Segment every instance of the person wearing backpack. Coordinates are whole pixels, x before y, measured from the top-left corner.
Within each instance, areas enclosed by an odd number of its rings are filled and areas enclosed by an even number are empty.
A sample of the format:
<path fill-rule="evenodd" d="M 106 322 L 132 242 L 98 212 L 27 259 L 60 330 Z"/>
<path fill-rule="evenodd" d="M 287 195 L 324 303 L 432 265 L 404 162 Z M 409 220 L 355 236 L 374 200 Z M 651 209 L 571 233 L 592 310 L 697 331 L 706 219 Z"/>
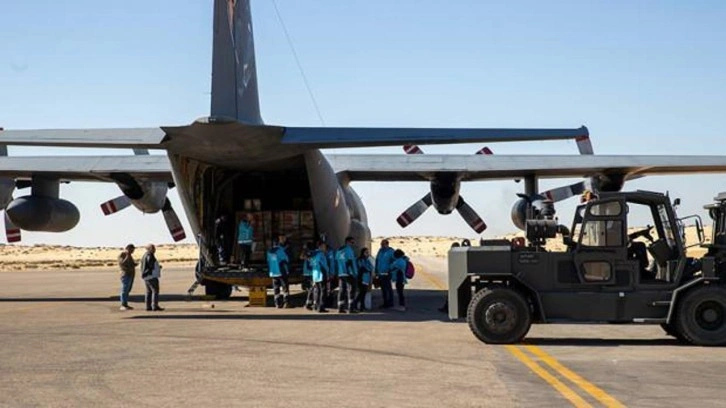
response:
<path fill-rule="evenodd" d="M 275 240 L 272 247 L 267 253 L 267 258 L 269 271 L 269 275 L 273 282 L 274 298 L 274 302 L 277 308 L 289 308 L 290 306 L 288 302 L 289 294 L 288 277 L 289 273 L 288 266 L 290 262 L 284 247 L 280 245 L 280 240 Z"/>
<path fill-rule="evenodd" d="M 353 313 L 357 312 L 355 305 L 355 300 L 357 281 L 357 276 L 356 259 L 353 248 L 355 243 L 353 237 L 346 237 L 344 246 L 340 247 L 336 252 L 336 263 L 338 275 L 338 313 Z"/>
<path fill-rule="evenodd" d="M 357 260 L 358 276 L 358 293 L 354 306 L 360 311 L 366 310 L 365 303 L 365 299 L 372 281 L 373 265 L 370 259 L 370 252 L 366 247 L 360 250 L 360 255 Z"/>
<path fill-rule="evenodd" d="M 390 273 L 390 269 L 393 261 L 394 250 L 389 246 L 389 242 L 387 239 L 383 239 L 375 259 L 375 275 L 381 288 L 381 292 L 383 300 L 382 308 L 386 309 L 393 306 L 393 293 L 391 283 L 392 281 Z"/>
<path fill-rule="evenodd" d="M 408 268 L 408 259 L 403 251 L 399 249 L 395 249 L 393 256 L 394 259 L 390 269 L 391 279 L 395 284 L 396 290 L 398 295 L 399 305 L 396 309 L 399 311 L 405 311 L 406 309 L 405 305 L 404 288 L 407 283 L 406 273 Z"/>
<path fill-rule="evenodd" d="M 310 264 L 311 274 L 314 287 L 313 288 L 313 310 L 314 310 L 320 313 L 327 313 L 325 306 L 325 293 L 326 277 L 329 273 L 329 267 L 327 254 L 327 244 L 322 240 L 318 242 L 318 249 L 310 256 L 308 260 Z"/>

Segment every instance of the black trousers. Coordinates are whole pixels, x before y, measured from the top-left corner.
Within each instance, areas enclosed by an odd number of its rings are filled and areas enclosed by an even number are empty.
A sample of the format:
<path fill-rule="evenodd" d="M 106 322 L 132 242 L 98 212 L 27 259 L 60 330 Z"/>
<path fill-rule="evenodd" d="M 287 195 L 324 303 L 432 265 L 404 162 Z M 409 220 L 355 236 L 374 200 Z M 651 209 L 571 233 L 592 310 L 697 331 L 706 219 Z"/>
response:
<path fill-rule="evenodd" d="M 325 302 L 326 282 L 315 282 L 313 288 L 313 307 L 315 311 L 325 310 Z"/>
<path fill-rule="evenodd" d="M 383 307 L 392 307 L 394 299 L 393 298 L 393 293 L 391 281 L 391 275 L 380 275 L 379 278 L 381 289 L 383 301 Z"/>
<path fill-rule="evenodd" d="M 355 300 L 357 281 L 356 277 L 346 276 L 340 276 L 339 279 L 338 304 L 338 310 L 346 310 L 350 311 L 355 309 Z"/>
<path fill-rule="evenodd" d="M 153 278 L 145 281 L 144 280 L 146 289 L 145 296 L 146 310 L 154 310 L 159 308 L 159 295 L 160 287 L 158 278 Z"/>
<path fill-rule="evenodd" d="M 312 281 L 312 276 L 303 276 L 302 288 L 306 291 L 306 306 L 312 306 L 314 303 L 314 285 Z"/>
<path fill-rule="evenodd" d="M 356 297 L 355 306 L 358 310 L 364 310 L 365 308 L 365 297 L 368 291 L 369 287 L 369 286 L 361 283 L 358 287 L 358 293 Z"/>
<path fill-rule="evenodd" d="M 251 257 L 252 248 L 252 244 L 250 243 L 240 243 L 240 264 L 244 267 L 248 266 L 248 263 Z"/>
<path fill-rule="evenodd" d="M 405 287 L 404 282 L 404 278 L 401 272 L 397 276 L 396 282 L 395 284 L 400 306 L 405 306 L 404 287 Z"/>
<path fill-rule="evenodd" d="M 274 301 L 276 306 L 281 306 L 284 304 L 288 303 L 289 293 L 288 276 L 284 275 L 280 277 L 275 277 L 271 280 L 273 281 Z"/>

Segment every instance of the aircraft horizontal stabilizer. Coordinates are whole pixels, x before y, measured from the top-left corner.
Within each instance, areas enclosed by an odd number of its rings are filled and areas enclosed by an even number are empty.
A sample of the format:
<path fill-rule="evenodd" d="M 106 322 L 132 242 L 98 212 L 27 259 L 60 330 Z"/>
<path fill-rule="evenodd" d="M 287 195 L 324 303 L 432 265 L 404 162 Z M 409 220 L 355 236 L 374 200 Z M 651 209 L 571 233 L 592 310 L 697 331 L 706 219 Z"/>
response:
<path fill-rule="evenodd" d="M 316 148 L 369 147 L 414 144 L 447 144 L 481 142 L 505 142 L 555 140 L 575 139 L 589 136 L 588 128 L 583 127 L 572 129 L 527 129 L 443 128 L 383 128 L 285 127 L 282 144 L 301 144 Z"/>

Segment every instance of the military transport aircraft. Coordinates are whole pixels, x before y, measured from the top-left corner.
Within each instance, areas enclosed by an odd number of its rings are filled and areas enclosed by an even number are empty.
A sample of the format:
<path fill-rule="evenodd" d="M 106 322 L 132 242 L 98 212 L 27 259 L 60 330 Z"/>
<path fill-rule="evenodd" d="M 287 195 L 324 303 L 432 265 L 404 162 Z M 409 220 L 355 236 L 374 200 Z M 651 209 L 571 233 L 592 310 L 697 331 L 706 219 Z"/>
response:
<path fill-rule="evenodd" d="M 619 190 L 626 179 L 636 175 L 726 171 L 726 156 L 593 156 L 587 128 L 557 129 L 375 128 L 289 127 L 264 124 L 260 115 L 253 35 L 249 0 L 214 0 L 211 114 L 187 125 L 150 128 L 95 129 L 0 130 L 0 145 L 23 145 L 136 149 L 130 156 L 32 157 L 0 157 L 0 205 L 5 211 L 9 242 L 20 238 L 18 228 L 31 231 L 65 231 L 75 227 L 80 215 L 75 205 L 59 197 L 59 183 L 77 180 L 115 182 L 123 194 L 101 205 L 107 215 L 132 205 L 147 214 L 161 211 L 175 240 L 186 236 L 167 198 L 168 189 L 175 185 L 194 234 L 204 242 L 213 242 L 214 220 L 222 213 L 234 214 L 242 210 L 246 198 L 261 200 L 261 209 L 277 211 L 294 208 L 313 212 L 316 234 L 324 234 L 336 246 L 347 236 L 353 236 L 361 246 L 371 242 L 365 210 L 350 181 L 429 181 L 432 187 L 425 203 L 445 215 L 457 209 L 471 227 L 480 232 L 485 223 L 458 194 L 461 181 L 497 179 L 525 179 L 525 194 L 537 197 L 537 177 L 588 176 L 600 190 Z M 560 140 L 578 139 L 581 155 L 555 156 L 440 155 L 322 155 L 319 149 L 332 148 L 487 142 Z M 569 186 L 541 194 L 559 200 L 577 192 Z M 212 266 L 218 262 L 207 245 L 201 245 L 201 253 Z M 14 188 L 30 187 L 30 194 L 11 200 Z M 147 149 L 163 149 L 167 156 L 145 154 Z M 264 188 L 274 182 L 279 189 Z"/>

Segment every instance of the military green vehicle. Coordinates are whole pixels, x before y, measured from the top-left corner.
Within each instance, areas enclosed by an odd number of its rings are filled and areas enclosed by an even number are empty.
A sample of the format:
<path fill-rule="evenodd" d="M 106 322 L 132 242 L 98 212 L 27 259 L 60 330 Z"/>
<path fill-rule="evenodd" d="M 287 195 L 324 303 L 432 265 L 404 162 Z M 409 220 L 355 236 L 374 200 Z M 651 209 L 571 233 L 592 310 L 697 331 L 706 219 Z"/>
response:
<path fill-rule="evenodd" d="M 697 215 L 678 219 L 675 208 L 681 200 L 672 203 L 667 195 L 653 192 L 637 191 L 605 193 L 578 207 L 570 230 L 532 210 L 526 220 L 526 240 L 483 240 L 480 247 L 454 248 L 449 252 L 449 316 L 453 319 L 466 318 L 473 334 L 484 343 L 519 343 L 527 334 L 532 323 L 592 322 L 658 324 L 669 334 L 682 341 L 698 345 L 713 346 L 726 344 L 726 193 L 722 193 L 706 208 L 714 222 L 712 239 L 706 246 L 701 220 Z M 695 224 L 698 242 L 687 244 L 685 230 L 688 223 Z M 707 253 L 698 259 L 686 255 L 689 246 L 701 246 Z M 546 250 L 546 244 L 560 235 L 564 250 Z M 637 220 L 642 224 L 644 217 L 652 221 L 643 229 L 628 229 Z"/>

